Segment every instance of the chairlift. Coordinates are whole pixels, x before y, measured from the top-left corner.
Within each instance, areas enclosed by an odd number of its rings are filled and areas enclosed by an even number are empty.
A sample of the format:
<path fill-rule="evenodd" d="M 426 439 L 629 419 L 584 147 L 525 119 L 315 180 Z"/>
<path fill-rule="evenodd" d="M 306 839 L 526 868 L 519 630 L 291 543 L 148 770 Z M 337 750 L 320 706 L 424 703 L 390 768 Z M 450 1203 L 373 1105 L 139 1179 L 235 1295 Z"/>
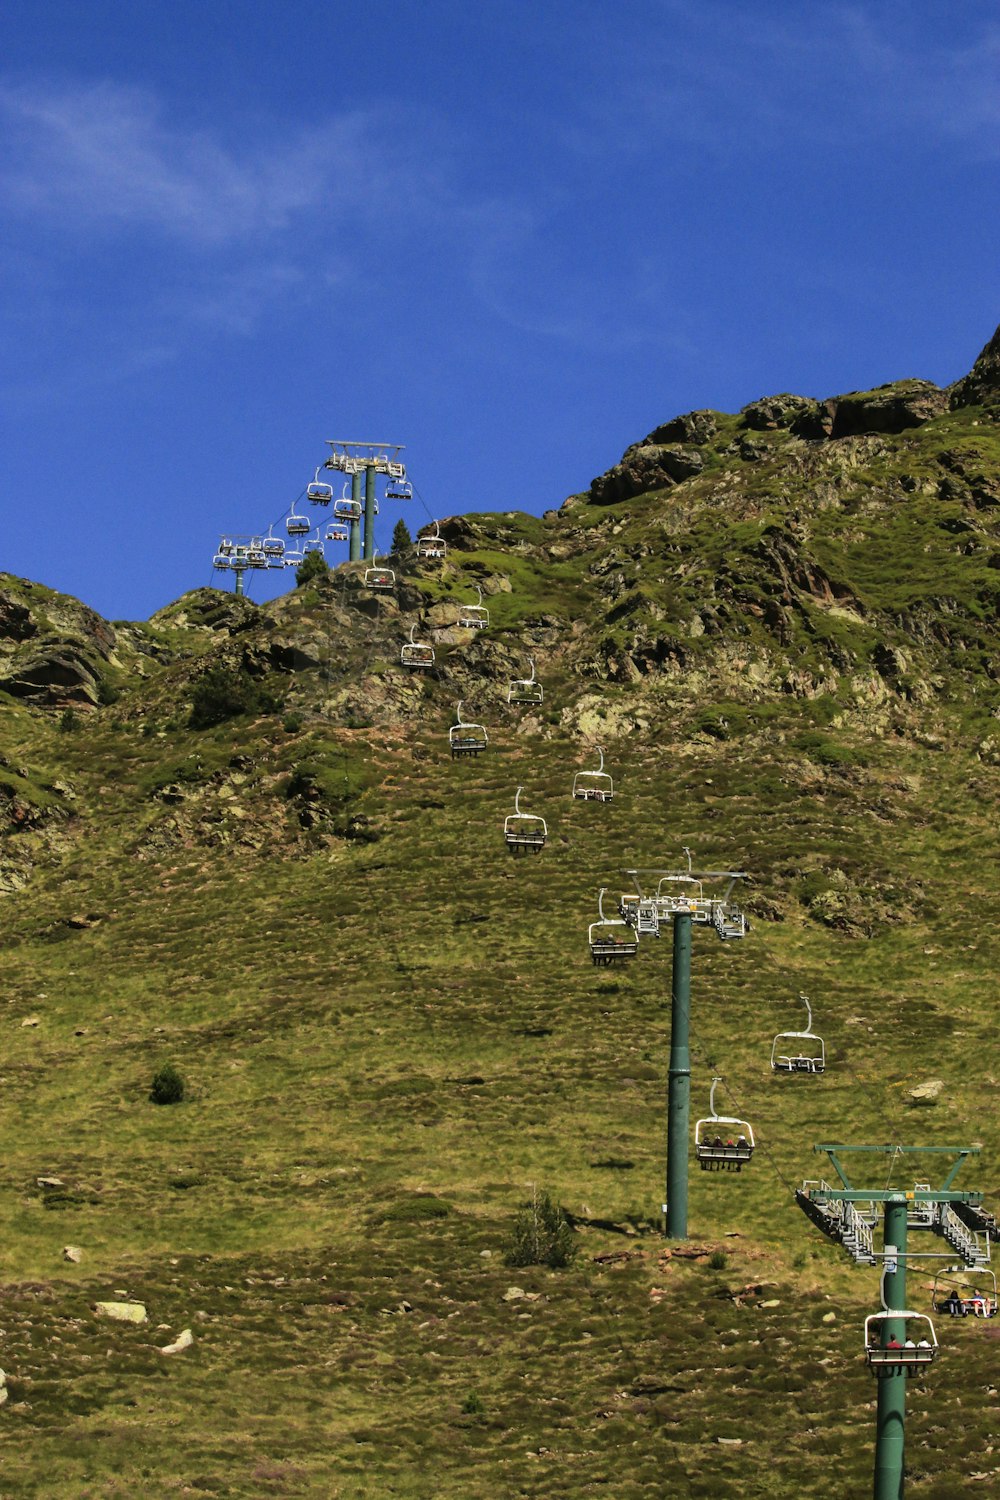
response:
<path fill-rule="evenodd" d="M 638 954 L 639 936 L 633 933 L 630 925 L 622 918 L 606 917 L 603 910 L 603 897 L 606 888 L 601 888 L 598 899 L 599 919 L 588 927 L 588 939 L 592 961 L 595 966 L 608 966 L 612 964 L 625 962 Z M 619 935 L 614 929 L 625 928 L 625 935 Z"/>
<path fill-rule="evenodd" d="M 385 470 L 390 479 L 401 481 L 405 480 L 405 465 L 401 462 L 387 459 L 385 463 Z M 412 493 L 412 485 L 410 489 Z"/>
<path fill-rule="evenodd" d="M 514 703 L 525 704 L 541 704 L 543 700 L 543 687 L 536 677 L 534 660 L 528 657 L 531 669 L 530 676 L 524 679 L 514 679 L 509 685 L 507 699 L 508 704 Z"/>
<path fill-rule="evenodd" d="M 415 640 L 416 625 L 412 625 L 410 631 L 409 641 L 403 644 L 401 648 L 400 660 L 402 665 L 412 669 L 427 669 L 434 665 L 435 655 L 433 646 L 427 643 L 422 643 Z"/>
<path fill-rule="evenodd" d="M 293 501 L 290 513 L 286 519 L 286 531 L 289 536 L 309 535 L 312 525 L 311 520 L 296 513 Z"/>
<path fill-rule="evenodd" d="M 361 501 L 349 497 L 347 493 L 348 486 L 345 484 L 342 496 L 333 503 L 333 514 L 336 519 L 343 522 L 355 522 L 361 519 L 363 512 L 363 507 Z"/>
<path fill-rule="evenodd" d="M 229 570 L 231 567 L 231 554 L 220 550 L 213 558 L 213 568 L 219 570 Z"/>
<path fill-rule="evenodd" d="M 254 537 L 247 549 L 247 567 L 254 569 L 267 569 L 268 561 L 261 538 Z"/>
<path fill-rule="evenodd" d="M 333 485 L 319 480 L 320 467 L 317 467 L 313 481 L 306 486 L 306 500 L 317 505 L 327 505 L 333 500 Z"/>
<path fill-rule="evenodd" d="M 304 559 L 304 551 L 298 548 L 286 548 L 283 557 L 283 563 L 285 567 L 297 567 Z"/>
<path fill-rule="evenodd" d="M 604 769 L 604 755 L 602 747 L 597 747 L 599 756 L 599 768 L 595 771 L 583 771 L 575 773 L 572 788 L 572 796 L 576 799 L 606 802 L 612 800 L 614 793 L 613 779 Z"/>
<path fill-rule="evenodd" d="M 283 558 L 285 547 L 284 541 L 273 536 L 273 529 L 270 529 L 268 535 L 261 540 L 261 545 L 265 555 L 270 561 Z"/>
<path fill-rule="evenodd" d="M 377 559 L 378 555 L 375 551 L 373 558 L 373 566 L 367 568 L 364 575 L 363 582 L 366 587 L 380 591 L 391 590 L 395 585 L 395 573 L 393 569 L 385 566 L 377 566 Z"/>
<path fill-rule="evenodd" d="M 545 845 L 547 837 L 547 824 L 541 816 L 521 812 L 519 802 L 522 787 L 518 787 L 515 798 L 515 811 L 504 819 L 504 836 L 508 848 L 513 857 L 531 853 L 539 853 Z"/>
<path fill-rule="evenodd" d="M 483 597 L 481 586 L 477 585 L 478 605 L 461 605 L 458 620 L 458 627 L 476 630 L 481 630 L 487 628 L 490 622 L 489 611 L 482 603 Z"/>
<path fill-rule="evenodd" d="M 711 1085 L 710 1102 L 711 1115 L 696 1122 L 695 1133 L 696 1158 L 703 1170 L 741 1171 L 744 1164 L 751 1160 L 755 1145 L 753 1130 L 749 1122 L 738 1118 L 721 1116 L 715 1110 L 715 1093 L 717 1085 L 722 1081 L 721 1077 L 714 1077 Z"/>
<path fill-rule="evenodd" d="M 219 547 L 219 554 L 231 557 L 235 550 L 235 545 L 231 538 L 227 537 L 221 537 Z"/>
<path fill-rule="evenodd" d="M 936 1274 L 932 1290 L 931 1305 L 935 1313 L 986 1319 L 996 1317 L 998 1308 L 997 1279 L 993 1271 L 985 1267 L 967 1267 L 958 1264 L 947 1267 Z M 971 1277 L 983 1277 L 988 1279 L 987 1285 L 980 1287 L 971 1282 Z"/>
<path fill-rule="evenodd" d="M 385 488 L 385 498 L 394 501 L 408 501 L 412 499 L 413 493 L 413 484 L 401 477 L 393 475 L 393 468 L 402 469 L 402 465 L 390 465 L 388 467 L 390 477 Z"/>
<path fill-rule="evenodd" d="M 315 553 L 323 555 L 324 551 L 323 542 L 320 538 L 318 528 L 316 534 L 304 542 L 302 549 L 304 555 Z"/>
<path fill-rule="evenodd" d="M 326 526 L 324 533 L 324 540 L 328 542 L 340 542 L 347 541 L 349 536 L 348 528 L 342 524 L 337 522 L 332 522 Z"/>
<path fill-rule="evenodd" d="M 877 1377 L 887 1377 L 903 1373 L 907 1376 L 912 1376 L 935 1359 L 938 1352 L 938 1343 L 932 1320 L 928 1315 L 908 1310 L 884 1309 L 865 1318 L 864 1335 L 866 1361 Z M 901 1320 L 904 1324 L 904 1330 L 895 1327 Z M 898 1338 L 900 1331 L 905 1333 L 905 1339 Z"/>
<path fill-rule="evenodd" d="M 434 533 L 426 532 L 422 533 L 418 536 L 416 544 L 416 554 L 418 558 L 433 559 L 442 559 L 446 556 L 447 546 L 445 539 L 441 537 L 437 520 L 433 521 Z"/>
<path fill-rule="evenodd" d="M 771 1068 L 773 1072 L 821 1074 L 825 1071 L 825 1046 L 823 1040 L 812 1032 L 812 1014 L 810 1002 L 804 994 L 799 995 L 807 1010 L 807 1025 L 805 1031 L 789 1031 L 775 1036 L 771 1054 Z"/>
<path fill-rule="evenodd" d="M 449 728 L 449 742 L 452 759 L 468 756 L 474 757 L 487 748 L 488 742 L 487 731 L 483 725 L 470 722 L 464 722 L 462 718 L 462 701 L 458 702 L 456 713 L 456 723 Z"/>

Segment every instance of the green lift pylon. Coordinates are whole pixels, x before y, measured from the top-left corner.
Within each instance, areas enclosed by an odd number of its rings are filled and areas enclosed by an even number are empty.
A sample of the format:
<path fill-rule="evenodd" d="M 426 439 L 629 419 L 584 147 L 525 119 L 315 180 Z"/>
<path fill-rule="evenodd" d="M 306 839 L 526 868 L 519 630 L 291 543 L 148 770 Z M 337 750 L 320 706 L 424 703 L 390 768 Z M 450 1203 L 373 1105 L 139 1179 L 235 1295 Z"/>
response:
<path fill-rule="evenodd" d="M 352 475 L 352 500 L 357 508 L 350 522 L 349 547 L 349 560 L 353 562 L 361 559 L 361 533 L 360 516 L 361 494 L 361 475 L 359 471 L 355 471 Z"/>
<path fill-rule="evenodd" d="M 412 486 L 406 484 L 406 470 L 400 458 L 404 446 L 398 444 L 335 440 L 327 440 L 332 452 L 323 467 L 350 474 L 356 519 L 351 519 L 349 537 L 349 561 L 375 561 L 375 516 L 377 512 L 376 479 L 379 474 L 387 475 L 390 483 L 403 484 L 406 491 L 412 491 Z M 364 474 L 364 498 L 362 502 L 362 474 Z M 403 494 L 395 498 L 407 498 Z"/>
<path fill-rule="evenodd" d="M 658 935 L 662 926 L 673 923 L 670 1055 L 668 1073 L 666 1192 L 662 1210 L 665 1237 L 682 1240 L 688 1236 L 688 1171 L 690 1148 L 690 1029 L 692 925 L 710 925 L 722 940 L 743 938 L 750 927 L 731 895 L 737 881 L 747 878 L 744 871 L 693 871 L 687 849 L 688 869 L 633 869 L 621 871 L 634 883 L 636 894 L 622 897 L 622 914 L 639 935 Z M 706 895 L 706 886 L 716 886 L 725 881 L 722 892 Z"/>
<path fill-rule="evenodd" d="M 873 1500 L 903 1500 L 905 1475 L 905 1399 L 907 1378 L 931 1363 L 938 1347 L 929 1317 L 907 1310 L 907 1261 L 939 1253 L 910 1251 L 907 1238 L 911 1230 L 932 1231 L 948 1244 L 947 1259 L 957 1255 L 969 1267 L 981 1266 L 989 1260 L 989 1241 L 996 1228 L 995 1220 L 982 1209 L 982 1193 L 951 1188 L 965 1158 L 979 1154 L 978 1147 L 851 1146 L 822 1144 L 813 1148 L 828 1155 L 841 1186 L 808 1180 L 796 1193 L 797 1201 L 815 1225 L 844 1248 L 858 1264 L 883 1264 L 882 1311 L 868 1320 L 878 1331 L 876 1342 L 866 1346 L 866 1358 L 878 1377 Z M 854 1188 L 840 1159 L 846 1153 L 866 1153 L 902 1157 L 928 1154 L 949 1155 L 955 1159 L 940 1189 L 920 1182 L 911 1190 Z M 928 1326 L 933 1338 L 906 1348 L 907 1322 L 917 1320 Z M 875 1250 L 874 1229 L 881 1207 L 883 1215 L 882 1251 Z"/>

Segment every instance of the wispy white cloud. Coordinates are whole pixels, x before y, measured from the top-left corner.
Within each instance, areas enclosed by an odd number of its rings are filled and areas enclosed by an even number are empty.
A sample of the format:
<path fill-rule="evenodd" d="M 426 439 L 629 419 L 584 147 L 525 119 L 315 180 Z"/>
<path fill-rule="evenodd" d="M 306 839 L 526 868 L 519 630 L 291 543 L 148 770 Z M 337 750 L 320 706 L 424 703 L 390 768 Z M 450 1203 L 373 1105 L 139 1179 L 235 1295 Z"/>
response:
<path fill-rule="evenodd" d="M 327 200 L 335 184 L 350 190 L 367 179 L 379 190 L 386 170 L 377 166 L 370 122 L 360 113 L 329 119 L 317 128 L 273 144 L 237 150 L 202 130 L 184 130 L 164 122 L 158 102 L 147 94 L 106 83 L 74 88 L 0 85 L 0 111 L 8 144 L 0 184 L 9 212 L 90 229 L 140 228 L 204 248 L 286 230 L 297 218 Z"/>

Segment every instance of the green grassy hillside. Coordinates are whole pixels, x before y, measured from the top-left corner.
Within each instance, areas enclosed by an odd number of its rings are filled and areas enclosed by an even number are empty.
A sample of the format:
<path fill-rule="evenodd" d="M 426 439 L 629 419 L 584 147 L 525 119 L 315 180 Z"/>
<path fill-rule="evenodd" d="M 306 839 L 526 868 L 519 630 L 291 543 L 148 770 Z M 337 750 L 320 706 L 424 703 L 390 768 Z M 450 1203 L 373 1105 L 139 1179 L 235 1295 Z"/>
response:
<path fill-rule="evenodd" d="M 838 406 L 823 434 L 820 405 L 782 399 L 665 428 L 681 478 L 632 457 L 541 521 L 514 513 L 443 522 L 444 564 L 401 557 L 392 598 L 366 593 L 355 566 L 261 609 L 198 590 L 144 625 L 107 627 L 84 681 L 40 686 L 47 617 L 90 642 L 94 624 L 9 576 L 0 798 L 4 962 L 0 1193 L 5 1211 L 1 1494 L 53 1496 L 583 1497 L 864 1495 L 870 1484 L 875 1386 L 862 1361 L 862 1318 L 878 1306 L 877 1272 L 854 1267 L 795 1207 L 794 1186 L 825 1169 L 811 1148 L 822 1140 L 982 1145 L 959 1181 L 1000 1204 L 994 976 L 998 968 L 996 807 L 1000 781 L 1000 428 L 981 380 L 969 407 L 891 387 Z M 751 1119 L 761 1148 L 739 1177 L 691 1172 L 691 1242 L 661 1239 L 670 975 L 670 938 L 646 939 L 628 970 L 593 968 L 585 941 L 600 886 L 621 890 L 623 865 L 680 864 L 687 844 L 700 864 L 744 867 L 753 931 L 743 944 L 694 935 L 692 1108 L 705 1114 L 713 1072 L 724 1075 L 726 1111 Z M 941 1359 L 909 1392 L 909 1493 L 926 1500 L 989 1493 L 1000 1474 L 995 1325 L 941 1319 Z M 537 1187 L 571 1215 L 577 1255 L 563 1270 L 503 1264 L 515 1214 Z M 810 995 L 830 1063 L 822 1078 L 772 1076 L 771 1037 L 799 1022 L 798 992 Z M 247 712 L 202 729 L 189 722 L 199 676 L 218 665 L 247 690 Z M 524 808 L 548 819 L 549 843 L 538 859 L 510 860 L 501 830 L 519 784 Z M 491 748 L 479 761 L 451 762 L 446 735 L 457 699 L 488 726 Z M 603 744 L 617 795 L 607 806 L 570 800 L 573 771 L 592 765 Z M 539 710 L 508 707 L 505 688 L 533 656 L 546 694 Z M 412 623 L 437 649 L 436 671 L 417 679 L 398 665 Z M 492 616 L 487 633 L 457 630 L 454 606 L 480 583 Z M 152 1075 L 168 1060 L 185 1076 L 186 1099 L 166 1108 L 149 1102 Z M 108 1323 L 92 1309 L 119 1294 L 146 1304 L 147 1324 Z M 911 1303 L 927 1311 L 932 1271 L 911 1270 Z M 159 1352 L 187 1327 L 194 1343 L 176 1355 Z M 911 1095 L 932 1079 L 943 1087 L 929 1106 Z"/>

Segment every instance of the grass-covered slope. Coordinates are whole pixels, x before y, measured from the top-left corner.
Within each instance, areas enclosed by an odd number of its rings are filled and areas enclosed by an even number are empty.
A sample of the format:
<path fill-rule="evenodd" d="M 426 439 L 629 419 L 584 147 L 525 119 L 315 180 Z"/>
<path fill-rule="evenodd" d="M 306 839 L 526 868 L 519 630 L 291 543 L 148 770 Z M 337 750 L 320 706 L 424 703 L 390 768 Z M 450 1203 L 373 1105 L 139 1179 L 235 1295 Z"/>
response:
<path fill-rule="evenodd" d="M 854 1268 L 795 1208 L 794 1185 L 823 1171 L 815 1141 L 983 1144 L 961 1180 L 999 1202 L 995 1004 L 1000 688 L 996 685 L 1000 430 L 980 399 L 890 432 L 799 436 L 804 410 L 779 397 L 765 410 L 692 424 L 663 441 L 699 451 L 697 472 L 611 503 L 601 484 L 540 521 L 514 514 L 453 520 L 444 565 L 400 558 L 395 595 L 373 599 L 353 567 L 262 609 L 196 592 L 142 627 L 117 627 L 115 693 L 92 711 L 12 695 L 5 704 L 0 771 L 4 932 L 1 1200 L 6 1204 L 1 1493 L 14 1495 L 608 1496 L 865 1494 L 869 1484 L 875 1390 L 861 1358 L 861 1319 L 877 1306 L 877 1273 Z M 660 1239 L 670 940 L 646 940 L 629 970 L 594 969 L 585 942 L 600 885 L 620 889 L 620 866 L 680 862 L 687 844 L 700 864 L 747 868 L 753 933 L 738 945 L 695 935 L 692 1105 L 705 1113 L 712 1073 L 724 1075 L 726 1110 L 751 1118 L 761 1149 L 740 1176 L 691 1173 L 691 1243 L 668 1246 Z M 930 1499 L 987 1493 L 998 1474 L 994 1326 L 948 1320 L 937 1366 L 910 1390 L 908 1493 Z M 572 1214 L 578 1253 L 568 1269 L 506 1268 L 503 1245 L 534 1184 Z M 830 1058 L 825 1077 L 776 1078 L 768 1067 L 772 1036 L 799 1023 L 798 992 L 810 994 Z M 218 665 L 247 688 L 247 713 L 198 730 L 189 725 L 199 677 Z M 510 861 L 500 831 L 518 785 L 551 834 L 538 859 Z M 490 729 L 488 754 L 453 764 L 446 734 L 458 698 Z M 569 785 L 602 743 L 617 786 L 611 805 L 572 802 Z M 540 710 L 508 708 L 505 687 L 533 655 L 546 693 Z M 434 674 L 415 680 L 397 662 L 411 623 L 439 654 Z M 98 1321 L 92 1306 L 119 1293 L 144 1301 L 150 1322 L 134 1327 Z M 159 1108 L 147 1098 L 153 1073 L 169 1060 L 188 1081 L 183 1103 Z M 492 627 L 478 637 L 453 623 L 481 583 Z M 912 1270 L 911 1302 L 926 1309 L 931 1272 Z M 185 1327 L 195 1340 L 183 1354 L 158 1352 Z M 914 1103 L 914 1088 L 941 1079 L 935 1104 Z"/>

